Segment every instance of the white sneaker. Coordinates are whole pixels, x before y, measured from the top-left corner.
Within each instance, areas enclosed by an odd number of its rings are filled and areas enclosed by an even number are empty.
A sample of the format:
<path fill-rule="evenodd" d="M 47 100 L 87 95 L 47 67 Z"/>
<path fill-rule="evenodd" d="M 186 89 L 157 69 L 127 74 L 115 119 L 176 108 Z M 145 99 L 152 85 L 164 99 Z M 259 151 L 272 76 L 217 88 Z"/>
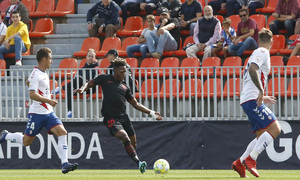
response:
<path fill-rule="evenodd" d="M 60 89 L 61 88 L 57 87 L 55 89 L 51 91 L 51 93 L 56 95 L 60 93 Z"/>
<path fill-rule="evenodd" d="M 70 118 L 72 117 L 72 111 L 68 111 L 67 113 L 67 117 Z"/>
<path fill-rule="evenodd" d="M 22 62 L 20 61 L 21 60 L 17 61 L 15 65 L 18 66 L 22 66 Z"/>

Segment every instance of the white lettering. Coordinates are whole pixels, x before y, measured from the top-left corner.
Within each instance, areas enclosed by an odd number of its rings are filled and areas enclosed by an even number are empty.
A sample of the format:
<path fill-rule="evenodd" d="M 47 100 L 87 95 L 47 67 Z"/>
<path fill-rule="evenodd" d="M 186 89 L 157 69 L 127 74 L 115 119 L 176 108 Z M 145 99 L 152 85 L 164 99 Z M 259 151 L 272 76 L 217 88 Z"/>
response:
<path fill-rule="evenodd" d="M 4 159 L 4 155 L 1 144 L 0 145 L 0 159 Z"/>
<path fill-rule="evenodd" d="M 99 137 L 97 133 L 94 132 L 91 139 L 87 154 L 86 159 L 90 159 L 91 157 L 91 153 L 94 151 L 98 152 L 99 159 L 104 159 L 103 156 L 102 149 L 100 143 Z M 94 143 L 96 143 L 96 144 L 95 148 L 94 145 L 93 147 Z"/>
<path fill-rule="evenodd" d="M 56 141 L 53 135 L 48 135 L 48 139 L 47 150 L 47 158 L 50 159 L 52 158 L 52 144 L 56 152 L 58 152 L 58 143 L 56 143 Z"/>
<path fill-rule="evenodd" d="M 69 155 L 69 159 L 77 159 L 81 157 L 84 152 L 85 147 L 85 143 L 84 139 L 82 135 L 76 132 L 70 132 L 72 133 L 68 133 L 68 143 Z M 76 154 L 72 154 L 72 138 L 75 137 L 79 139 L 80 143 L 78 147 L 80 148 L 79 152 Z"/>
<path fill-rule="evenodd" d="M 18 156 L 20 160 L 21 159 L 23 158 L 23 147 L 22 145 L 18 143 L 14 143 L 10 141 L 7 141 L 7 159 L 11 159 L 11 148 L 13 147 L 17 147 L 18 149 L 18 154 L 19 152 Z"/>
<path fill-rule="evenodd" d="M 40 149 L 38 153 L 37 154 L 33 154 L 31 151 L 30 146 L 28 146 L 26 147 L 26 151 L 29 157 L 33 159 L 37 159 L 41 157 L 43 153 L 45 148 L 45 144 L 44 139 L 41 134 L 38 134 L 36 137 L 39 139 L 40 143 Z"/>

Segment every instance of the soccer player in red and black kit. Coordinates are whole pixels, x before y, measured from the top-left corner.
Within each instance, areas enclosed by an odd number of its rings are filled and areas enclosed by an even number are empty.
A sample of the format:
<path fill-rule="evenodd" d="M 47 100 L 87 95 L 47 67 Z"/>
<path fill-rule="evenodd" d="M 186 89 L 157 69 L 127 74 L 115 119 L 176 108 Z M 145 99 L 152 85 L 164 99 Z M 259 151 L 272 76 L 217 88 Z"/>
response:
<path fill-rule="evenodd" d="M 118 58 L 113 61 L 113 75 L 107 74 L 102 74 L 93 79 L 84 85 L 79 89 L 74 90 L 74 93 L 82 93 L 90 88 L 100 85 L 102 88 L 104 98 L 101 112 L 104 118 L 103 121 L 104 125 L 108 128 L 111 134 L 120 140 L 123 144 L 127 153 L 137 164 L 141 172 L 144 173 L 146 169 L 147 163 L 144 161 L 140 161 L 135 150 L 137 145 L 135 131 L 129 118 L 126 112 L 126 100 L 136 109 L 142 112 L 149 114 L 157 120 L 162 120 L 160 113 L 149 109 L 141 104 L 133 97 L 130 89 L 124 81 L 125 76 L 126 72 L 126 59 Z"/>

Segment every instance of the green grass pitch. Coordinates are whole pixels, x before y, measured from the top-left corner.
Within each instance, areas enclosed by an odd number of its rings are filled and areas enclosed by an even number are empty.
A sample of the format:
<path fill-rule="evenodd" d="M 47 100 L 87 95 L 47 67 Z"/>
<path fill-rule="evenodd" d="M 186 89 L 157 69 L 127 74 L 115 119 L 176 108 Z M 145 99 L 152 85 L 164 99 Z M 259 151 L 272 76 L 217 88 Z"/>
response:
<path fill-rule="evenodd" d="M 240 179 L 237 173 L 232 170 L 170 170 L 168 174 L 160 175 L 162 174 L 155 174 L 152 169 L 148 169 L 145 174 L 141 174 L 138 170 L 83 170 L 79 169 L 75 171 L 71 172 L 67 174 L 62 174 L 60 170 L 41 170 L 32 169 L 28 170 L 0 170 L 0 179 L 7 180 L 97 180 L 139 180 L 143 179 L 150 180 L 162 179 L 171 180 L 179 180 L 183 179 L 194 180 L 206 180 L 204 179 L 212 180 L 235 179 Z M 300 170 L 259 170 L 260 175 L 259 179 L 274 180 L 284 180 L 288 179 L 295 180 L 300 179 Z M 256 178 L 247 171 L 247 175 L 251 178 L 250 179 Z"/>

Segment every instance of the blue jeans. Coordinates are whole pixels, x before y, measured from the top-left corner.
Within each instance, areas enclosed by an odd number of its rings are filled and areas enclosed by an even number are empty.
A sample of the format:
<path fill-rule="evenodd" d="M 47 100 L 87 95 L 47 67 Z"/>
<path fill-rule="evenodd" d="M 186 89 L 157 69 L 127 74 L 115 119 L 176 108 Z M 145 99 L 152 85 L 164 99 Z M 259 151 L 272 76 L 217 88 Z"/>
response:
<path fill-rule="evenodd" d="M 238 0 L 228 0 L 226 1 L 226 5 L 227 15 L 225 16 L 229 17 L 230 16 L 238 13 L 238 11 L 241 7 L 237 1 Z"/>
<path fill-rule="evenodd" d="M 24 53 L 28 50 L 27 49 L 23 41 L 20 36 L 16 36 L 14 39 L 15 45 L 11 45 L 9 49 L 5 49 L 7 48 L 5 46 L 1 46 L 0 49 L 0 59 L 4 59 L 3 55 L 10 53 L 15 53 L 15 60 L 22 60 L 22 53 Z"/>
<path fill-rule="evenodd" d="M 194 34 L 194 29 L 196 25 L 196 22 L 193 22 L 191 23 L 189 29 L 190 27 L 190 36 L 193 36 Z"/>
<path fill-rule="evenodd" d="M 176 51 L 178 46 L 176 41 L 169 32 L 170 31 L 164 30 L 164 34 L 160 34 L 159 38 L 154 32 L 148 31 L 145 35 L 145 36 L 149 50 L 150 53 L 154 53 L 157 52 L 161 54 L 162 56 L 164 50 L 165 51 Z"/>
<path fill-rule="evenodd" d="M 128 57 L 135 57 L 134 54 L 134 53 L 141 52 L 143 59 L 147 58 L 146 57 L 147 52 L 148 54 L 148 46 L 145 42 L 144 44 L 141 44 L 131 45 L 126 48 L 126 50 Z"/>
<path fill-rule="evenodd" d="M 296 22 L 296 20 L 290 20 L 280 21 L 274 20 L 276 21 L 271 21 L 275 24 L 269 24 L 270 29 L 274 35 L 279 34 L 279 31 L 277 30 L 281 30 L 286 29 L 288 34 L 288 36 L 290 36 L 294 34 L 294 30 Z"/>
<path fill-rule="evenodd" d="M 263 4 L 260 2 L 251 2 L 249 5 L 249 10 L 250 8 L 249 15 L 250 16 L 254 14 L 256 14 L 256 9 L 259 8 L 263 8 Z"/>
<path fill-rule="evenodd" d="M 253 50 L 257 48 L 258 48 L 258 44 L 257 43 L 252 37 L 249 37 L 245 39 L 246 40 L 241 42 L 236 45 L 233 44 L 228 47 L 228 49 L 229 53 L 233 56 L 241 56 L 245 50 Z"/>

